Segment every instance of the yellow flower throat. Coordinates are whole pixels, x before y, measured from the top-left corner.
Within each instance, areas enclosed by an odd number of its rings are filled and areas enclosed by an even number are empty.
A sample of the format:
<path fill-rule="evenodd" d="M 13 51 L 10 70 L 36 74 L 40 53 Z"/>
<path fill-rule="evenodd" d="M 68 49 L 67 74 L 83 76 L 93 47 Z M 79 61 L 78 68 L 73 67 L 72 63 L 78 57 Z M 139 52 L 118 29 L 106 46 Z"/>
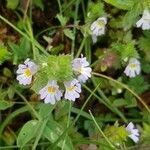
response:
<path fill-rule="evenodd" d="M 75 86 L 70 86 L 66 88 L 68 89 L 67 90 L 70 92 L 74 90 L 75 88 Z"/>
<path fill-rule="evenodd" d="M 24 73 L 25 73 L 25 76 L 28 77 L 32 75 L 32 74 L 29 68 L 27 68 Z"/>
<path fill-rule="evenodd" d="M 133 69 L 137 67 L 137 64 L 130 64 L 130 67 Z"/>
<path fill-rule="evenodd" d="M 48 88 L 48 92 L 51 93 L 55 93 L 56 92 L 56 88 L 52 86 L 49 86 Z"/>

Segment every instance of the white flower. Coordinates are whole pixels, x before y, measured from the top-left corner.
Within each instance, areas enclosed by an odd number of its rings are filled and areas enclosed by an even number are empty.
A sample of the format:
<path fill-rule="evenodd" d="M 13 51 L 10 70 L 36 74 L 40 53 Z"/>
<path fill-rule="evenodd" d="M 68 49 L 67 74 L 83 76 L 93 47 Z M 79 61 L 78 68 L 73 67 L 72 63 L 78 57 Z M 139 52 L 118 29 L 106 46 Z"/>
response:
<path fill-rule="evenodd" d="M 107 18 L 105 17 L 99 17 L 97 20 L 92 23 L 90 28 L 92 32 L 92 35 L 93 43 L 96 43 L 97 41 L 97 36 L 99 36 L 105 34 L 105 26 L 107 23 Z"/>
<path fill-rule="evenodd" d="M 143 13 L 143 16 L 142 17 L 136 24 L 137 27 L 142 27 L 143 30 L 147 30 L 150 29 L 150 14 L 149 10 L 145 9 Z"/>
<path fill-rule="evenodd" d="M 92 37 L 93 44 L 94 43 L 98 42 L 97 41 L 97 36 L 93 34 Z"/>
<path fill-rule="evenodd" d="M 18 70 L 15 72 L 19 75 L 17 75 L 17 80 L 18 80 L 20 84 L 27 85 L 28 85 L 32 82 L 32 78 L 33 76 L 37 71 L 37 65 L 33 62 L 29 60 L 31 59 L 27 58 L 24 63 L 25 64 L 21 64 L 18 66 Z"/>
<path fill-rule="evenodd" d="M 128 136 L 136 143 L 139 141 L 139 130 L 135 128 L 134 129 L 134 125 L 131 121 L 126 128 L 126 129 L 129 134 Z"/>
<path fill-rule="evenodd" d="M 65 94 L 64 98 L 65 96 L 65 100 L 66 99 L 70 100 L 75 101 L 75 99 L 80 97 L 79 93 L 81 93 L 81 85 L 78 80 L 74 79 L 72 81 L 64 82 L 64 84 L 66 89 Z"/>
<path fill-rule="evenodd" d="M 72 63 L 73 69 L 74 70 L 77 75 L 78 73 L 78 80 L 81 82 L 85 83 L 87 79 L 91 77 L 91 73 L 92 69 L 89 67 L 89 63 L 86 61 L 86 57 L 81 56 L 81 58 L 75 58 L 73 61 L 73 65 Z"/>
<path fill-rule="evenodd" d="M 61 91 L 59 90 L 59 86 L 58 86 L 56 81 L 52 80 L 53 81 L 49 81 L 47 85 L 39 91 L 40 97 L 42 99 L 44 99 L 44 102 L 47 103 L 55 104 L 56 100 L 59 101 L 61 99 L 62 95 Z"/>
<path fill-rule="evenodd" d="M 134 77 L 139 74 L 141 70 L 140 63 L 136 58 L 131 58 L 130 57 L 129 62 L 126 68 L 125 69 L 124 73 L 131 78 L 132 77 Z"/>

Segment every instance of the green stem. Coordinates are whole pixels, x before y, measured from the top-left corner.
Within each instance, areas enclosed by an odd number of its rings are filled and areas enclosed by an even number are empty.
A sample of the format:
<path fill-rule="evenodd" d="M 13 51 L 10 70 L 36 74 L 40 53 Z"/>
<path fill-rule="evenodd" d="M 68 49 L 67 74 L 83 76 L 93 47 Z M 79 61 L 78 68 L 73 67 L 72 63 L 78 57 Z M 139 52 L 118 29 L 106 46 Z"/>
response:
<path fill-rule="evenodd" d="M 44 118 L 40 120 L 40 123 L 41 127 L 40 125 L 38 130 L 39 132 L 32 147 L 32 150 L 36 150 L 36 148 L 40 139 L 41 138 L 46 125 L 49 120 L 49 116 L 52 112 L 56 105 L 57 104 L 53 105 L 53 107 Z"/>
<path fill-rule="evenodd" d="M 42 52 L 47 55 L 48 55 L 48 54 L 40 44 L 34 39 L 34 40 L 29 37 L 19 29 L 6 19 L 2 16 L 0 14 L 0 19 L 2 20 L 9 25 L 15 30 L 19 33 L 24 37 L 30 41 L 30 42 L 34 42 L 37 48 L 40 48 L 38 49 L 42 51 L 40 52 Z"/>
<path fill-rule="evenodd" d="M 41 118 L 39 115 L 32 106 L 27 100 L 20 92 L 16 90 L 16 94 L 21 97 L 24 102 L 26 103 L 29 108 L 33 113 L 38 120 L 39 120 L 40 122 Z"/>
<path fill-rule="evenodd" d="M 50 30 L 61 28 L 63 26 L 51 26 L 53 27 L 49 27 L 41 31 L 35 35 L 36 40 L 41 34 L 42 34 Z"/>
<path fill-rule="evenodd" d="M 28 9 L 30 4 L 30 0 L 27 0 L 25 8 L 23 18 L 23 20 L 24 22 L 27 16 Z"/>
<path fill-rule="evenodd" d="M 13 112 L 9 115 L 8 115 L 4 121 L 2 123 L 0 127 L 0 136 L 1 136 L 4 129 L 9 122 L 11 122 L 11 120 L 22 113 L 29 111 L 29 107 L 27 106 L 23 106 L 25 107 L 22 107 Z"/>
<path fill-rule="evenodd" d="M 78 140 L 77 138 L 76 140 L 73 140 L 73 143 L 75 143 L 75 145 L 82 145 L 82 144 L 88 144 L 89 145 L 89 144 L 95 144 L 95 145 L 99 145 L 101 147 L 103 146 L 103 147 L 106 147 L 104 148 L 105 150 L 115 150 L 110 147 L 109 145 L 99 140 L 90 140 L 88 139 L 88 140 L 81 140 L 80 139 Z M 106 149 L 105 148 L 106 148 Z"/>
<path fill-rule="evenodd" d="M 99 102 L 103 103 L 106 107 L 110 109 L 113 113 L 117 114 L 124 122 L 127 122 L 127 119 L 123 116 L 125 115 L 121 115 L 123 114 L 118 110 L 115 110 L 117 109 L 113 107 L 113 109 L 111 105 L 110 105 L 102 99 L 96 94 L 95 93 L 93 94 L 99 101 Z M 83 85 L 85 89 L 91 93 L 93 92 L 85 85 Z"/>
<path fill-rule="evenodd" d="M 150 109 L 149 108 L 143 100 L 132 90 L 126 85 L 112 78 L 102 74 L 98 73 L 92 72 L 93 75 L 101 77 L 107 79 L 116 83 L 127 90 L 135 96 L 141 103 L 146 109 L 150 114 Z"/>
<path fill-rule="evenodd" d="M 78 58 L 80 55 L 84 46 L 86 39 L 86 37 L 84 37 L 82 41 L 78 51 L 75 57 L 76 58 Z"/>
<path fill-rule="evenodd" d="M 49 147 L 49 149 L 54 150 L 59 142 L 64 136 L 67 132 L 76 122 L 79 118 L 83 110 L 93 95 L 96 91 L 99 86 L 98 84 L 97 86 L 92 92 L 84 103 L 81 109 L 80 110 L 80 111 L 74 120 L 74 121 L 69 127 L 64 130 L 64 131 L 60 136 L 55 142 L 52 146 Z"/>
<path fill-rule="evenodd" d="M 86 18 L 86 13 L 84 1 L 83 0 L 81 1 L 83 13 L 84 17 L 84 21 Z"/>
<path fill-rule="evenodd" d="M 18 145 L 15 145 L 11 146 L 0 146 L 0 150 L 4 149 L 5 150 L 12 149 L 10 150 L 15 149 L 16 149 L 20 148 L 22 150 L 21 147 L 18 147 Z M 38 146 L 42 146 L 42 149 L 44 146 L 48 146 L 49 144 L 49 142 L 40 142 L 42 143 L 38 143 Z M 25 148 L 28 149 L 32 149 L 29 147 L 32 147 L 32 144 L 27 144 L 24 146 L 24 150 Z"/>
<path fill-rule="evenodd" d="M 97 123 L 91 111 L 89 109 L 89 112 L 96 126 L 101 134 L 105 139 L 110 146 L 114 149 L 115 149 L 114 145 L 112 144 L 103 132 Z"/>
<path fill-rule="evenodd" d="M 68 5 L 66 5 L 64 9 L 63 8 L 62 12 L 66 11 L 70 6 L 71 8 L 71 5 L 77 0 L 73 0 L 69 2 Z"/>
<path fill-rule="evenodd" d="M 75 37 L 76 34 L 76 29 L 75 25 L 78 17 L 78 12 L 80 0 L 76 0 L 75 12 L 74 21 L 74 29 L 73 27 L 74 39 L 72 41 L 72 45 L 71 52 L 72 56 L 74 56 L 75 42 L 76 37 L 75 39 L 76 35 Z"/>
<path fill-rule="evenodd" d="M 41 121 L 40 125 L 41 123 L 41 127 L 39 128 L 39 132 L 34 143 L 32 147 L 32 150 L 36 150 L 36 148 L 41 137 L 43 133 L 45 127 L 47 123 L 49 118 L 48 118 L 43 121 Z"/>
<path fill-rule="evenodd" d="M 67 128 L 68 128 L 70 124 L 71 114 L 72 102 L 70 101 L 69 109 L 68 114 L 67 124 Z M 66 133 L 62 147 L 62 150 L 64 149 L 65 143 L 66 141 L 67 133 Z"/>
<path fill-rule="evenodd" d="M 32 28 L 31 24 L 29 20 L 27 20 L 27 25 L 29 33 L 29 36 L 32 41 L 34 41 L 33 31 Z M 32 46 L 33 54 L 33 58 L 35 61 L 36 57 L 36 52 L 35 43 L 33 42 L 31 44 Z"/>
<path fill-rule="evenodd" d="M 62 9 L 60 0 L 57 0 L 57 1 L 59 8 L 60 13 L 62 16 Z"/>
<path fill-rule="evenodd" d="M 85 45 L 85 54 L 87 59 L 90 64 L 91 62 L 91 42 L 89 38 L 90 37 L 86 38 Z"/>

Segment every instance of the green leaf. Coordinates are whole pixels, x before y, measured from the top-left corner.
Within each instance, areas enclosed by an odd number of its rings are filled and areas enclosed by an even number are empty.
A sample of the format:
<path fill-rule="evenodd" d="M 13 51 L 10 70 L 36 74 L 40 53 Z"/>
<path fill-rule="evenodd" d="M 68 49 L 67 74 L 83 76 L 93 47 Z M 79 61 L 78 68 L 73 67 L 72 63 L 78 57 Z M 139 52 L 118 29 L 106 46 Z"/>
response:
<path fill-rule="evenodd" d="M 124 18 L 123 19 L 123 23 L 122 21 L 123 25 L 123 28 L 126 30 L 130 29 L 133 25 L 135 25 L 138 20 L 138 16 L 140 15 L 141 11 L 140 7 L 139 9 L 139 4 L 138 6 L 133 8 L 125 14 Z"/>
<path fill-rule="evenodd" d="M 141 94 L 147 90 L 148 90 L 150 86 L 149 85 L 144 79 L 142 76 L 136 76 L 136 77 L 129 79 L 128 83 L 127 83 L 129 87 L 132 87 L 130 88 L 135 89 L 133 90 L 137 92 L 135 93 Z"/>
<path fill-rule="evenodd" d="M 50 52 L 52 53 L 50 54 L 56 55 L 62 51 L 64 50 L 64 44 L 60 44 L 56 46 L 51 48 Z"/>
<path fill-rule="evenodd" d="M 61 118 L 69 113 L 68 111 L 70 110 L 68 110 L 70 103 L 71 102 L 65 101 L 59 101 L 57 104 L 57 109 L 55 109 L 55 119 L 57 120 L 61 119 Z"/>
<path fill-rule="evenodd" d="M 38 7 L 42 10 L 44 10 L 44 5 L 43 0 L 33 0 L 33 4 Z"/>
<path fill-rule="evenodd" d="M 38 133 L 38 129 L 40 124 L 40 122 L 36 120 L 31 120 L 26 123 L 24 125 L 19 133 L 17 140 L 17 146 L 22 147 L 26 145 L 29 141 L 35 137 L 36 137 L 37 133 Z"/>
<path fill-rule="evenodd" d="M 142 61 L 141 66 L 143 72 L 148 74 L 149 72 L 150 74 L 150 61 L 149 63 L 144 61 Z"/>
<path fill-rule="evenodd" d="M 15 94 L 16 86 L 17 85 L 13 84 L 12 85 L 11 84 L 7 90 L 7 94 L 9 99 L 13 99 L 13 98 Z"/>
<path fill-rule="evenodd" d="M 19 3 L 19 0 L 7 0 L 7 8 L 14 9 L 16 9 Z"/>
<path fill-rule="evenodd" d="M 46 68 L 45 69 L 45 70 L 47 74 L 48 79 L 52 79 L 58 81 L 58 82 L 60 81 L 61 82 L 71 80 L 73 76 L 73 72 L 71 64 L 72 59 L 70 55 L 61 55 L 57 56 L 49 55 L 48 58 L 48 62 L 47 62 L 48 64 Z"/>
<path fill-rule="evenodd" d="M 131 9 L 134 3 L 134 1 L 132 0 L 104 0 L 105 2 L 116 7 L 117 8 L 125 10 L 127 10 Z"/>
<path fill-rule="evenodd" d="M 12 74 L 11 70 L 5 67 L 3 70 L 3 75 L 9 78 L 13 77 L 12 76 Z"/>
<path fill-rule="evenodd" d="M 35 91 L 36 93 L 40 93 L 39 92 L 43 87 L 47 85 L 48 81 L 48 79 L 45 73 L 46 72 L 42 72 L 42 71 L 38 73 L 35 77 L 35 81 L 34 81 L 32 86 L 31 89 Z"/>
<path fill-rule="evenodd" d="M 52 111 L 53 111 L 54 106 L 50 104 L 46 104 L 43 103 L 39 104 L 38 108 L 39 106 L 39 116 L 40 114 L 41 118 L 45 119 L 43 118 L 46 118 L 50 116 Z"/>
<path fill-rule="evenodd" d="M 144 36 L 140 38 L 139 39 L 138 43 L 138 47 L 143 51 L 145 55 L 144 54 L 145 61 L 146 59 L 149 63 L 150 61 L 150 41 L 149 43 L 150 39 L 150 32 L 145 32 L 145 36 Z"/>
<path fill-rule="evenodd" d="M 61 15 L 62 14 L 57 14 L 56 17 L 59 21 L 62 26 L 65 26 L 68 20 L 68 18 Z"/>
<path fill-rule="evenodd" d="M 132 94 L 127 91 L 126 91 L 124 95 L 126 103 L 126 107 L 129 108 L 136 107 L 137 106 L 137 102 L 136 99 L 133 95 L 134 94 Z"/>
<path fill-rule="evenodd" d="M 50 142 L 54 143 L 59 137 L 63 132 L 63 128 L 56 122 L 52 120 L 48 121 L 48 122 L 44 130 L 43 135 L 43 136 L 49 140 Z M 73 147 L 71 139 L 67 136 L 66 137 L 65 143 L 64 145 L 64 149 L 67 150 L 73 150 Z M 57 146 L 61 148 L 63 144 L 64 140 L 64 138 L 61 140 L 60 141 Z"/>
<path fill-rule="evenodd" d="M 88 130 L 88 132 L 89 136 L 94 134 L 96 131 L 95 125 L 92 120 L 85 120 L 84 123 L 84 129 Z"/>
<path fill-rule="evenodd" d="M 114 126 L 116 125 L 112 126 L 109 126 L 105 128 L 104 132 L 106 136 L 107 136 L 110 141 L 116 145 L 120 144 L 125 141 L 128 135 L 128 133 L 124 127 L 122 126 L 118 127 L 120 126 Z"/>
<path fill-rule="evenodd" d="M 150 131 L 150 125 L 145 123 L 143 123 L 143 128 L 141 136 L 141 139 L 142 143 L 147 144 L 149 144 L 150 138 L 150 133 L 149 135 Z"/>
<path fill-rule="evenodd" d="M 130 58 L 130 57 L 137 58 L 139 57 L 139 55 L 135 48 L 135 42 L 133 41 L 129 42 L 127 44 L 117 43 L 113 43 L 112 46 L 112 50 L 116 51 L 118 54 L 119 55 L 121 56 L 121 60 L 124 60 Z"/>
<path fill-rule="evenodd" d="M 0 43 L 0 64 L 2 64 L 5 60 L 9 59 L 10 55 L 10 54 L 7 49 L 4 45 Z"/>
<path fill-rule="evenodd" d="M 16 44 L 9 42 L 8 44 L 11 49 L 13 53 L 13 60 L 14 64 L 18 64 L 18 62 L 25 59 L 29 56 L 30 52 L 30 50 L 31 46 L 29 41 L 25 38 L 22 38 L 20 41 L 19 45 L 17 44 Z"/>
<path fill-rule="evenodd" d="M 105 14 L 104 11 L 104 7 L 103 3 L 99 0 L 98 1 L 94 3 L 95 2 L 89 1 L 88 6 L 87 16 L 86 21 L 88 23 L 92 22 L 99 17 L 104 15 Z"/>
<path fill-rule="evenodd" d="M 74 40 L 74 35 L 72 31 L 73 30 L 68 29 L 64 29 L 64 34 L 69 38 L 72 40 Z"/>
<path fill-rule="evenodd" d="M 9 101 L 4 100 L 0 100 L 0 110 L 6 110 L 8 108 L 13 106 L 13 103 Z"/>
<path fill-rule="evenodd" d="M 121 98 L 122 99 L 117 99 L 113 101 L 112 105 L 115 107 L 121 107 L 126 105 L 126 100 Z"/>

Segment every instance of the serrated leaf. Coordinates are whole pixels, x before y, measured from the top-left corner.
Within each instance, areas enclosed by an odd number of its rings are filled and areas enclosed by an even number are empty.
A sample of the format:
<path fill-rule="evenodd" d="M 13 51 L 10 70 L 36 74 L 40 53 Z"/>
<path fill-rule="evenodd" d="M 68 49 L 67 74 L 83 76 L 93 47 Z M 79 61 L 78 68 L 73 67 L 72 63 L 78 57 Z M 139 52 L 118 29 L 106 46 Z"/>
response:
<path fill-rule="evenodd" d="M 135 97 L 132 95 L 134 94 L 132 94 L 127 91 L 126 91 L 124 96 L 125 98 L 126 103 L 126 107 L 129 108 L 136 107 L 137 106 L 137 102 Z"/>
<path fill-rule="evenodd" d="M 59 81 L 61 82 L 71 80 L 73 76 L 73 72 L 71 64 L 72 64 L 71 61 L 72 63 L 72 59 L 70 55 L 58 55 L 60 56 L 49 55 L 48 58 L 47 64 L 48 62 L 47 68 L 45 68 L 45 70 L 47 74 L 48 79 L 50 79 L 55 80 L 59 82 Z"/>
<path fill-rule="evenodd" d="M 104 0 L 105 2 L 116 7 L 117 8 L 125 10 L 130 10 L 132 7 L 134 3 L 134 1 L 132 0 Z"/>
<path fill-rule="evenodd" d="M 13 106 L 13 103 L 9 101 L 4 100 L 0 100 L 0 110 L 6 110 L 8 108 Z"/>
<path fill-rule="evenodd" d="M 59 21 L 62 26 L 65 26 L 68 20 L 67 17 L 62 16 L 61 14 L 57 14 L 56 17 Z"/>
<path fill-rule="evenodd" d="M 51 120 L 49 121 L 48 121 L 43 133 L 43 136 L 49 140 L 50 142 L 54 143 L 59 137 L 63 132 L 63 128 L 56 122 Z M 64 149 L 67 150 L 73 150 L 73 147 L 71 139 L 67 136 L 66 137 L 65 143 L 64 145 Z M 64 140 L 64 138 L 61 140 L 60 141 L 57 146 L 61 148 L 63 144 Z"/>
<path fill-rule="evenodd" d="M 115 144 L 115 145 L 120 144 L 124 141 L 125 141 L 128 135 L 128 133 L 124 127 L 122 126 L 118 127 L 120 126 L 109 126 L 105 128 L 104 132 L 107 137 L 111 142 Z"/>
<path fill-rule="evenodd" d="M 35 137 L 36 137 L 37 133 L 38 133 L 38 129 L 40 124 L 40 122 L 36 120 L 31 120 L 26 123 L 24 125 L 19 133 L 17 140 L 17 146 L 22 147 L 26 145 L 29 141 Z"/>
<path fill-rule="evenodd" d="M 69 38 L 73 40 L 74 40 L 74 35 L 72 31 L 73 30 L 68 29 L 64 29 L 64 34 Z"/>
<path fill-rule="evenodd" d="M 135 48 L 135 42 L 133 41 L 129 42 L 127 44 L 117 43 L 113 43 L 112 45 L 112 49 L 118 53 L 121 57 L 121 60 L 124 60 L 131 57 L 135 58 L 139 58 L 139 55 Z"/>
<path fill-rule="evenodd" d="M 137 102 L 136 98 L 133 97 L 132 99 L 126 99 L 126 104 L 127 102 L 126 108 L 130 108 L 135 107 L 137 106 Z"/>
<path fill-rule="evenodd" d="M 146 82 L 142 76 L 136 76 L 136 77 L 129 79 L 128 83 L 127 83 L 129 87 L 132 87 L 130 88 L 135 89 L 133 90 L 137 92 L 135 93 L 141 94 L 145 91 L 150 87 L 148 83 Z"/>
<path fill-rule="evenodd" d="M 149 43 L 150 39 L 150 32 L 148 36 L 148 32 L 147 35 L 143 37 L 139 38 L 138 45 L 139 48 L 143 51 L 145 55 L 144 56 L 145 59 L 150 62 L 150 41 Z"/>
<path fill-rule="evenodd" d="M 16 9 L 19 3 L 19 0 L 7 0 L 7 8 L 12 9 Z"/>
<path fill-rule="evenodd" d="M 30 50 L 31 47 L 29 46 L 31 46 L 29 41 L 25 38 L 22 38 L 19 43 L 19 45 L 17 44 L 13 44 L 15 43 L 9 42 L 8 44 L 12 51 L 13 55 L 13 62 L 14 64 L 18 64 L 18 62 L 27 58 L 28 58 Z"/>

